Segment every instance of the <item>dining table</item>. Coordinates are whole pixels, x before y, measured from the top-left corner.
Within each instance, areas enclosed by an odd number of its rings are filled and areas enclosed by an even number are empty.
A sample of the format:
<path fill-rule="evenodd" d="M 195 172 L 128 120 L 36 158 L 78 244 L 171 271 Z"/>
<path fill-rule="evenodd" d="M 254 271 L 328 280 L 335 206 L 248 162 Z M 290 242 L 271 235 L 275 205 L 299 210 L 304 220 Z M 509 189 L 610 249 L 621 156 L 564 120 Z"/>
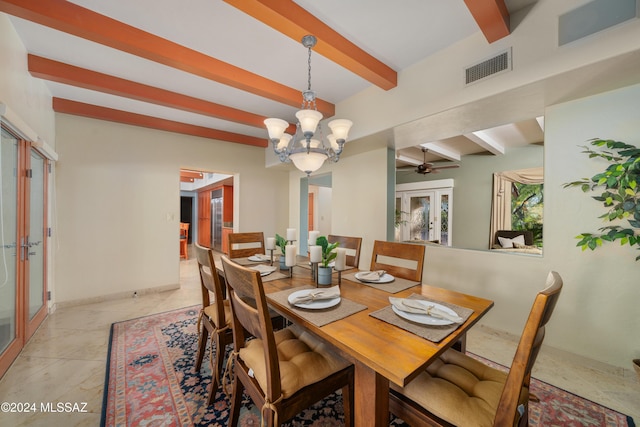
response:
<path fill-rule="evenodd" d="M 320 310 L 306 310 L 289 303 L 287 295 L 301 290 L 318 287 L 307 258 L 298 255 L 297 265 L 287 270 L 278 270 L 263 277 L 264 290 L 271 307 L 293 323 L 300 325 L 331 344 L 339 354 L 354 364 L 354 417 L 356 426 L 388 426 L 390 418 L 389 411 L 389 389 L 391 383 L 404 387 L 440 355 L 460 340 L 464 340 L 466 332 L 491 309 L 494 301 L 423 283 L 411 283 L 399 278 L 382 286 L 375 283 L 364 283 L 354 278 L 355 269 L 333 273 L 330 287 L 339 286 L 340 304 Z M 390 296 L 397 298 L 414 298 L 427 300 L 455 308 L 457 312 L 464 314 L 464 322 L 446 327 L 407 323 L 407 327 L 395 326 L 394 316 L 403 321 L 391 311 Z M 332 319 L 332 310 L 337 317 Z M 432 338 L 432 332 L 439 336 Z"/>

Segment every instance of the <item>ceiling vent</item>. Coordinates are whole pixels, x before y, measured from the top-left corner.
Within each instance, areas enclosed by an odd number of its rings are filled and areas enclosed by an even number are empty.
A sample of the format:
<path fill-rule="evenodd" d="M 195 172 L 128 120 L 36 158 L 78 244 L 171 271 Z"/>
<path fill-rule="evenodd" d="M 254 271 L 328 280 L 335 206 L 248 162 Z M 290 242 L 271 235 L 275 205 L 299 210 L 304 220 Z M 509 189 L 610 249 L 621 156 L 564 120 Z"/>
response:
<path fill-rule="evenodd" d="M 481 62 L 466 68 L 465 69 L 465 85 L 469 85 L 478 81 L 494 75 L 509 71 L 512 69 L 511 60 L 511 49 L 507 50 Z"/>

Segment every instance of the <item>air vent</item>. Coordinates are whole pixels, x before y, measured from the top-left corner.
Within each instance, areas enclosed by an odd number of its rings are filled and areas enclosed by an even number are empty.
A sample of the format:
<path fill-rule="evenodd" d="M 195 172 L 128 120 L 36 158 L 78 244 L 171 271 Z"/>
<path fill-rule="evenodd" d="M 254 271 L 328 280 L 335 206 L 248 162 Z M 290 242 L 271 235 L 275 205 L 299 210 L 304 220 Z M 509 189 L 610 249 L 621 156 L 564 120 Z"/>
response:
<path fill-rule="evenodd" d="M 471 66 L 465 69 L 465 85 L 469 85 L 478 81 L 497 74 L 511 70 L 511 49 L 509 49 L 477 64 Z"/>

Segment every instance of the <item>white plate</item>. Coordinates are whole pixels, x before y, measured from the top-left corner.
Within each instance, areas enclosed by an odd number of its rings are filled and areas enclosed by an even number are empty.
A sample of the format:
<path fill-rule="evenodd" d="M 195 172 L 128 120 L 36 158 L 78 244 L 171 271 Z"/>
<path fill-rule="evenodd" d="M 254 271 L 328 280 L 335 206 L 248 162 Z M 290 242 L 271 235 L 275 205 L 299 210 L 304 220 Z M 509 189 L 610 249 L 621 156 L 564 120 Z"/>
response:
<path fill-rule="evenodd" d="M 261 265 L 258 265 L 249 267 L 250 268 L 260 272 L 261 276 L 265 276 L 270 274 L 276 270 L 277 268 L 274 266 Z"/>
<path fill-rule="evenodd" d="M 248 261 L 259 262 L 265 262 L 270 261 L 270 258 L 268 256 L 264 255 L 254 255 L 247 258 Z"/>
<path fill-rule="evenodd" d="M 289 303 L 298 307 L 308 309 L 322 309 L 329 308 L 335 306 L 340 303 L 341 299 L 340 296 L 330 299 L 313 301 L 305 303 L 293 303 L 292 301 L 301 296 L 305 296 L 312 292 L 318 289 L 306 289 L 291 293 L 288 297 Z"/>
<path fill-rule="evenodd" d="M 393 281 L 396 279 L 391 275 L 386 273 L 381 276 L 379 280 L 372 280 L 362 279 L 361 277 L 370 272 L 357 272 L 359 273 L 355 273 L 355 278 L 362 282 L 369 283 L 388 283 Z"/>
<path fill-rule="evenodd" d="M 397 309 L 393 304 L 391 307 L 396 314 L 407 320 L 426 325 L 449 325 L 453 323 L 452 321 L 444 319 L 433 317 L 426 314 L 410 313 Z M 452 315 L 457 316 L 459 315 L 457 313 L 448 307 L 432 302 L 421 300 L 413 300 L 425 306 L 425 308 L 432 306 Z"/>

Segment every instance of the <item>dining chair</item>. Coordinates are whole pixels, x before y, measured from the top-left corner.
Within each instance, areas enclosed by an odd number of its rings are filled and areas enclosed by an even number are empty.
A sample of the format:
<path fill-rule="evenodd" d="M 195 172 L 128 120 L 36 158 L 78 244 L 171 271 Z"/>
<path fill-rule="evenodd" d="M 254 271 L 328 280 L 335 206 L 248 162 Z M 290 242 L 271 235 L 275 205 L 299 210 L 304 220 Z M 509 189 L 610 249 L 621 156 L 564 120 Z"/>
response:
<path fill-rule="evenodd" d="M 358 268 L 359 264 L 360 252 L 362 241 L 362 237 L 354 237 L 334 235 L 328 235 L 327 238 L 328 242 L 331 243 L 339 242 L 339 248 L 347 248 L 346 262 L 346 266 Z"/>
<path fill-rule="evenodd" d="M 375 240 L 374 244 L 371 261 L 370 271 L 383 270 L 396 277 L 418 282 L 422 282 L 422 277 L 425 253 L 425 246 L 417 244 L 381 241 Z"/>
<path fill-rule="evenodd" d="M 237 426 L 244 390 L 261 410 L 262 422 L 268 426 L 278 426 L 338 389 L 342 389 L 345 422 L 347 426 L 353 425 L 354 371 L 353 365 L 335 354 L 326 343 L 300 326 L 295 324 L 274 332 L 269 318 L 267 302 L 260 274 L 255 270 L 237 264 L 225 257 L 221 257 L 231 306 L 234 342 L 233 359 L 233 383 L 231 405 L 230 425 Z M 247 340 L 252 335 L 256 338 Z"/>
<path fill-rule="evenodd" d="M 558 273 L 551 271 L 548 276 L 545 289 L 537 294 L 522 334 L 510 369 L 508 373 L 497 370 L 476 359 L 452 349 L 446 351 L 422 373 L 403 388 L 393 385 L 390 394 L 390 411 L 411 425 L 444 426 L 472 426 L 483 427 L 528 426 L 528 406 L 531 372 L 545 335 L 545 327 L 553 312 L 563 285 L 563 281 Z"/>
<path fill-rule="evenodd" d="M 196 243 L 195 249 L 200 278 L 202 297 L 202 307 L 198 321 L 199 338 L 196 359 L 195 370 L 200 371 L 209 336 L 211 336 L 210 351 L 211 379 L 208 396 L 208 405 L 213 404 L 223 366 L 223 362 L 227 346 L 233 342 L 233 336 L 231 328 L 231 314 L 229 302 L 226 298 L 223 290 L 224 278 L 220 277 L 214 259 L 212 249 L 204 247 Z M 214 342 L 216 347 L 215 352 L 215 364 L 212 358 Z"/>
<path fill-rule="evenodd" d="M 180 222 L 180 258 L 188 259 L 188 232 L 190 224 Z"/>
<path fill-rule="evenodd" d="M 231 259 L 248 257 L 257 254 L 265 254 L 264 236 L 264 232 L 245 232 L 241 233 L 233 233 L 229 234 L 229 256 Z"/>

